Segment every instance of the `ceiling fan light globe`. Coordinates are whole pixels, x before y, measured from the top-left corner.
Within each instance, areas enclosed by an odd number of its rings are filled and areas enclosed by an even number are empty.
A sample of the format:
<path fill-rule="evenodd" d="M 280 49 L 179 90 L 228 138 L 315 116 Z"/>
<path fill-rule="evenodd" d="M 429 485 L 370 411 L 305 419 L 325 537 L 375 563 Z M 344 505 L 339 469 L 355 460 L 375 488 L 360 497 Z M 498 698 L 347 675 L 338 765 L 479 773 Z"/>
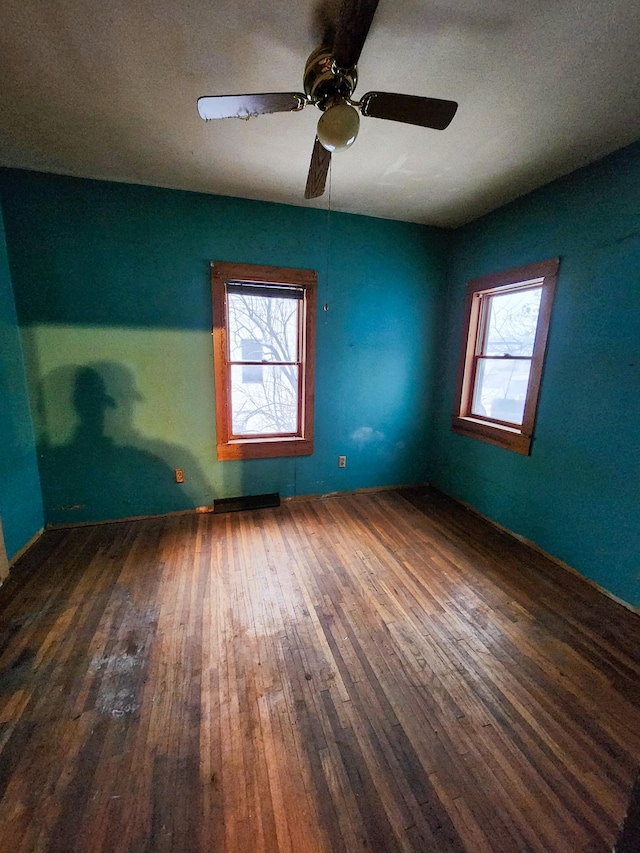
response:
<path fill-rule="evenodd" d="M 328 108 L 319 119 L 317 130 L 317 137 L 324 148 L 331 152 L 348 148 L 352 145 L 357 136 L 360 123 L 360 118 L 357 110 L 343 101 Z"/>

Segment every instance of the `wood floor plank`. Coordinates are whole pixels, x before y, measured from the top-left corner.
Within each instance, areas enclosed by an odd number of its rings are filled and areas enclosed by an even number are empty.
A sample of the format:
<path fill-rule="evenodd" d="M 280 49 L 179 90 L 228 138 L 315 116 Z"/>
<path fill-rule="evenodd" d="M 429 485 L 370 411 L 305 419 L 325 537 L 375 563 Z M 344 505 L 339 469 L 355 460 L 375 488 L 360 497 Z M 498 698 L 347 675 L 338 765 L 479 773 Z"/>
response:
<path fill-rule="evenodd" d="M 195 514 L 46 532 L 20 562 L 0 591 L 0 848 L 25 853 L 350 853 L 359 851 L 433 853 L 605 853 L 620 830 L 640 760 L 640 619 L 583 581 L 433 490 L 417 488 L 283 503 L 279 508 L 227 515 Z"/>

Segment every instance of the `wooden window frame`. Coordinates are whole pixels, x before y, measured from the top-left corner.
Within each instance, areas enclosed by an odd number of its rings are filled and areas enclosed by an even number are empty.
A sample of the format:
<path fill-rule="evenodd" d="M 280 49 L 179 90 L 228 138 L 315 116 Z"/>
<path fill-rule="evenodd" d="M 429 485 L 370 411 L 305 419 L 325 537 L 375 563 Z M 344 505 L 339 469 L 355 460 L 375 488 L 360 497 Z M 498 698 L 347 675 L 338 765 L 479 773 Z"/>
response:
<path fill-rule="evenodd" d="M 211 262 L 211 275 L 213 315 L 213 337 L 217 446 L 217 457 L 219 461 L 259 458 L 312 455 L 313 450 L 316 302 L 317 274 L 310 270 L 221 262 Z M 231 432 L 230 367 L 228 356 L 227 311 L 227 293 L 226 286 L 229 282 L 243 284 L 289 285 L 304 290 L 304 295 L 301 304 L 301 319 L 300 388 L 298 398 L 298 433 L 286 436 L 258 436 L 234 437 Z"/>
<path fill-rule="evenodd" d="M 554 258 L 482 277 L 468 282 L 464 306 L 464 321 L 456 389 L 455 406 L 452 421 L 452 430 L 459 434 L 472 437 L 524 455 L 530 455 L 536 417 L 554 295 L 560 259 Z M 540 308 L 531 362 L 531 368 L 524 409 L 522 426 L 518 426 L 470 413 L 475 383 L 475 369 L 481 318 L 482 297 L 525 285 L 542 287 Z"/>

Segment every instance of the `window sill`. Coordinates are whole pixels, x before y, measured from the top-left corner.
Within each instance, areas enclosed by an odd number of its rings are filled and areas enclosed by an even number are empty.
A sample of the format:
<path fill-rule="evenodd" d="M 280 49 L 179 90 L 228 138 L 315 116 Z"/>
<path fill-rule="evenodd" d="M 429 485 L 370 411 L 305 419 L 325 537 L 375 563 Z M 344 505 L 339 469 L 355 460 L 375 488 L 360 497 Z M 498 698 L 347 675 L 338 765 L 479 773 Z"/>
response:
<path fill-rule="evenodd" d="M 524 455 L 529 455 L 531 446 L 531 436 L 523 434 L 519 428 L 500 425 L 475 418 L 458 416 L 452 419 L 452 429 L 455 433 L 477 439 L 515 452 Z"/>
<path fill-rule="evenodd" d="M 263 458 L 286 457 L 292 457 L 312 455 L 314 451 L 313 440 L 297 437 L 289 438 L 275 438 L 271 439 L 259 438 L 233 439 L 225 443 L 217 445 L 217 460 L 222 461 Z"/>

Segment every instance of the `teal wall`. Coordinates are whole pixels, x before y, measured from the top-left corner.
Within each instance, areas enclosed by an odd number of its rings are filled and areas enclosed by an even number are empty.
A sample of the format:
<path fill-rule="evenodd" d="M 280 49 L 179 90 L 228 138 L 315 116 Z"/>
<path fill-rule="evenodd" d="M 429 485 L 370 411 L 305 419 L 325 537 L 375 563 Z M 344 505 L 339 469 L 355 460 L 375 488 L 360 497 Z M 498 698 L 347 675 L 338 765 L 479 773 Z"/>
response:
<path fill-rule="evenodd" d="M 10 560 L 44 525 L 33 428 L 30 413 L 22 351 L 10 276 L 2 216 L 0 211 L 0 460 L 0 512 L 7 555 Z"/>
<path fill-rule="evenodd" d="M 9 256 L 32 407 L 47 523 L 68 522 L 157 513 L 209 504 L 216 498 L 277 490 L 283 495 L 310 494 L 430 480 L 438 487 L 553 554 L 626 601 L 640 607 L 640 145 L 632 146 L 453 233 L 407 224 L 287 206 L 7 170 L 0 174 Z M 212 259 L 317 269 L 319 276 L 315 454 L 308 458 L 216 462 L 209 263 Z M 555 256 L 562 258 L 532 456 L 525 457 L 450 432 L 465 283 L 469 278 Z M 24 512 L 5 499 L 22 530 L 6 534 L 15 549 L 40 525 L 28 421 L 24 414 L 24 382 L 9 394 L 22 414 L 2 476 L 20 484 Z M 2 357 L 12 376 L 22 374 L 6 264 L 1 266 L 3 323 L 9 327 L 10 355 Z M 176 466 L 186 470 L 184 487 L 172 481 Z M 347 469 L 336 468 L 339 454 L 347 454 Z"/>
<path fill-rule="evenodd" d="M 7 170 L 1 174 L 7 239 L 36 432 L 46 520 L 52 524 L 165 512 L 209 504 L 218 497 L 277 491 L 284 496 L 425 481 L 429 476 L 432 399 L 434 394 L 438 298 L 444 281 L 441 233 L 416 225 L 322 211 L 183 192 Z M 315 454 L 307 458 L 216 462 L 209 264 L 212 259 L 316 269 L 319 277 L 316 377 Z M 174 483 L 173 468 L 185 468 L 185 486 Z M 347 469 L 337 469 L 337 456 L 347 455 Z"/>
<path fill-rule="evenodd" d="M 533 541 L 627 602 L 640 607 L 640 145 L 634 145 L 520 200 L 455 233 L 451 239 L 447 302 L 440 373 L 442 380 L 432 481 L 442 490 L 466 502 L 509 529 Z M 532 453 L 529 458 L 450 432 L 461 330 L 463 295 L 467 279 L 558 255 L 561 262 Z"/>

